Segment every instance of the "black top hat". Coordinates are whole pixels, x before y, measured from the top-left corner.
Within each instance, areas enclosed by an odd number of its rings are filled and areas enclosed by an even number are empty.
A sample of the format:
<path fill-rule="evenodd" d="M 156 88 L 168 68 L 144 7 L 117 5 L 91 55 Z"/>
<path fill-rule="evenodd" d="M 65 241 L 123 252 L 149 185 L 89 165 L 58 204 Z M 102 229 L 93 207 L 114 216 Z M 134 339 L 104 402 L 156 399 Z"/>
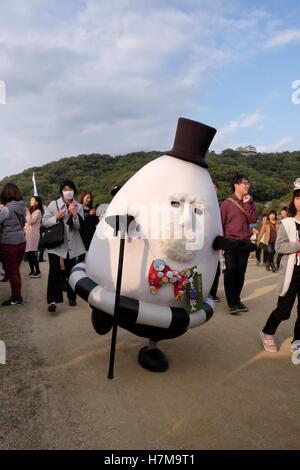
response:
<path fill-rule="evenodd" d="M 176 133 L 174 144 L 171 150 L 166 152 L 167 155 L 170 155 L 198 165 L 205 168 L 209 167 L 205 161 L 205 155 L 217 131 L 216 129 L 196 121 L 184 118 L 179 118 Z"/>

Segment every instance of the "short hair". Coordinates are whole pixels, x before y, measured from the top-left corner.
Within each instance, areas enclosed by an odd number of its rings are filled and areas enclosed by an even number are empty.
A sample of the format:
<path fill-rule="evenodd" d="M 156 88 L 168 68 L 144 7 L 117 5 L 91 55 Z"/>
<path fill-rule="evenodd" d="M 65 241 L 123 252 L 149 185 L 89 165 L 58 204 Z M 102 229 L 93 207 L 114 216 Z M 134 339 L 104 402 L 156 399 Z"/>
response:
<path fill-rule="evenodd" d="M 0 200 L 2 204 L 5 204 L 11 201 L 18 201 L 23 200 L 23 196 L 20 190 L 16 184 L 12 183 L 6 183 L 3 188 L 0 195 Z"/>
<path fill-rule="evenodd" d="M 244 178 L 245 179 L 248 181 L 250 181 L 249 180 L 247 176 L 243 174 L 238 174 L 238 173 L 234 175 L 233 176 L 231 180 L 231 186 L 233 193 L 235 190 L 235 184 L 240 184 Z"/>
<path fill-rule="evenodd" d="M 111 193 L 110 191 L 111 196 L 115 196 L 121 188 L 123 185 L 122 183 L 121 185 L 117 185 L 112 188 Z"/>
<path fill-rule="evenodd" d="M 60 193 L 62 194 L 63 189 L 65 186 L 69 186 L 72 190 L 74 190 L 75 195 L 77 193 L 77 189 L 75 184 L 72 180 L 66 179 L 61 183 L 60 188 Z"/>
<path fill-rule="evenodd" d="M 283 206 L 280 210 L 280 211 L 284 211 L 288 212 L 288 207 L 287 206 Z"/>
<path fill-rule="evenodd" d="M 299 197 L 300 195 L 300 189 L 298 189 L 293 192 L 293 195 L 288 208 L 288 215 L 292 217 L 295 217 L 297 213 L 297 211 L 294 202 L 295 197 Z"/>

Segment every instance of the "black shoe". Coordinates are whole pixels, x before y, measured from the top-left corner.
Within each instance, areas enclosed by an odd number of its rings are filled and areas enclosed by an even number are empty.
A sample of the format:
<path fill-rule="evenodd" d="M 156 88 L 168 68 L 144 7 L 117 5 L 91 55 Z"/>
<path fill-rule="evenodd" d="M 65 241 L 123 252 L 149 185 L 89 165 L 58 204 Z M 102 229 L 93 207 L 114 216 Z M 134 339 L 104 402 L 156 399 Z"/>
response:
<path fill-rule="evenodd" d="M 70 300 L 69 298 L 69 306 L 76 306 L 76 300 Z"/>
<path fill-rule="evenodd" d="M 233 306 L 229 306 L 229 313 L 233 315 L 238 315 L 240 311 L 241 311 L 237 305 L 231 305 Z"/>
<path fill-rule="evenodd" d="M 153 372 L 165 372 L 168 368 L 168 362 L 164 353 L 157 348 L 150 349 L 146 346 L 139 351 L 138 361 L 142 367 Z"/>
<path fill-rule="evenodd" d="M 23 304 L 23 300 L 22 297 L 18 298 L 15 298 L 11 297 L 11 298 L 7 300 L 2 302 L 2 306 L 8 306 L 21 305 Z"/>
<path fill-rule="evenodd" d="M 221 302 L 221 299 L 217 296 L 213 296 L 212 298 L 214 301 L 215 302 Z"/>
<path fill-rule="evenodd" d="M 0 280 L 0 282 L 8 282 L 8 278 L 9 277 L 5 276 Z"/>
<path fill-rule="evenodd" d="M 48 307 L 48 311 L 52 313 L 56 312 L 56 304 L 53 302 L 49 304 Z"/>
<path fill-rule="evenodd" d="M 240 312 L 245 312 L 249 311 L 248 307 L 240 301 L 239 301 L 237 305 Z"/>
<path fill-rule="evenodd" d="M 35 274 L 34 271 L 32 271 L 28 273 L 27 276 L 30 277 Z"/>
<path fill-rule="evenodd" d="M 34 273 L 29 276 L 31 278 L 40 278 L 41 277 L 41 273 L 39 271 L 38 273 Z"/>

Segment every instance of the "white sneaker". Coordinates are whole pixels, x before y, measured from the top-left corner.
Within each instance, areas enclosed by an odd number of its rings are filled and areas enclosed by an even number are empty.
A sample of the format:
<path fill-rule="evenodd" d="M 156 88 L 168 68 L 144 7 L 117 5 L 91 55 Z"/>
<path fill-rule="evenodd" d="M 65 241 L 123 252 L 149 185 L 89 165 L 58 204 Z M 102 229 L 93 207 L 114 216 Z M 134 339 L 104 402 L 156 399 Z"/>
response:
<path fill-rule="evenodd" d="M 275 353 L 278 352 L 278 349 L 276 344 L 274 335 L 268 335 L 263 333 L 261 330 L 260 335 L 264 349 L 269 352 Z"/>
<path fill-rule="evenodd" d="M 56 304 L 57 303 L 53 302 L 49 304 L 48 307 L 48 311 L 52 313 L 56 312 Z"/>
<path fill-rule="evenodd" d="M 300 340 L 295 340 L 297 341 L 292 342 L 291 347 L 292 356 L 291 354 L 291 360 L 294 365 L 299 365 L 300 363 Z"/>
<path fill-rule="evenodd" d="M 32 279 L 41 278 L 41 273 L 34 273 L 28 276 Z"/>

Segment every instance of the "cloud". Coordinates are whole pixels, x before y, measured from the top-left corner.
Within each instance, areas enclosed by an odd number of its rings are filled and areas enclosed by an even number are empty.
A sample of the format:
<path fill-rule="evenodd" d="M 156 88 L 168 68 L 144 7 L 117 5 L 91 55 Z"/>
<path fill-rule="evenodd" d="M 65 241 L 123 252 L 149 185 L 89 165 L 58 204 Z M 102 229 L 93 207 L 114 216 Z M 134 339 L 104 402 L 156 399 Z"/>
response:
<path fill-rule="evenodd" d="M 237 132 L 238 130 L 254 126 L 258 124 L 263 120 L 264 116 L 259 112 L 254 112 L 256 113 L 248 114 L 242 114 L 239 120 L 231 121 L 226 127 L 221 129 L 219 133 L 221 137 L 223 137 L 229 134 L 233 134 Z"/>
<path fill-rule="evenodd" d="M 206 91 L 212 80 L 217 81 L 226 68 L 260 48 L 264 35 L 261 31 L 261 22 L 269 21 L 269 16 L 261 10 L 241 10 L 227 7 L 227 2 L 206 0 L 185 2 L 161 0 L 141 1 L 133 0 L 42 0 L 2 0 L 0 10 L 0 79 L 6 83 L 6 105 L 0 105 L 0 126 L 1 156 L 7 163 L 0 166 L 0 177 L 10 174 L 66 156 L 92 152 L 118 154 L 139 150 L 166 149 L 172 146 L 178 116 L 183 116 L 201 120 Z M 259 113 L 252 113 L 230 123 L 223 131 L 223 135 L 230 135 L 255 124 L 261 120 Z"/>
<path fill-rule="evenodd" d="M 284 46 L 290 43 L 296 42 L 300 42 L 300 30 L 298 29 L 288 29 L 290 30 L 285 30 L 280 32 L 276 34 L 270 39 L 266 42 L 265 47 L 268 48 L 272 48 Z"/>
<path fill-rule="evenodd" d="M 277 152 L 284 151 L 289 149 L 291 143 L 293 143 L 295 139 L 294 138 L 289 136 L 290 137 L 285 137 L 269 145 L 264 145 L 258 146 L 258 151 L 262 153 L 265 152 Z"/>
<path fill-rule="evenodd" d="M 256 127 L 257 130 L 261 130 L 262 126 L 261 124 L 264 119 L 264 115 L 260 111 L 256 111 L 256 112 L 248 114 L 242 114 L 239 119 L 230 121 L 228 125 L 218 131 L 216 137 L 213 142 L 213 146 L 215 150 L 220 151 L 226 148 L 235 148 L 242 145 L 242 146 L 247 144 L 238 144 L 233 140 L 237 140 L 238 137 L 236 136 L 241 130 L 253 127 Z"/>

